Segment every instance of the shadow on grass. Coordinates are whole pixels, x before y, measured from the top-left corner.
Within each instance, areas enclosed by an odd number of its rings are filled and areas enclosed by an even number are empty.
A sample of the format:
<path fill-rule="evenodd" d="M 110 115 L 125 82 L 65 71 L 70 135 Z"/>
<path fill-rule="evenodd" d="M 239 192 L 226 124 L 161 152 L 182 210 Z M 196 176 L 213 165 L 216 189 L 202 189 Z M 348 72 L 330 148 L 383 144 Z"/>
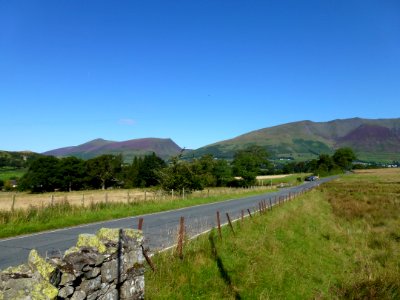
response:
<path fill-rule="evenodd" d="M 222 260 L 218 254 L 217 251 L 215 244 L 214 235 L 214 230 L 212 230 L 209 235 L 209 239 L 211 248 L 212 256 L 216 263 L 221 277 L 224 281 L 225 283 L 228 287 L 232 295 L 234 295 L 235 299 L 241 299 L 241 295 L 237 292 L 232 284 L 232 281 L 228 273 L 223 264 Z"/>

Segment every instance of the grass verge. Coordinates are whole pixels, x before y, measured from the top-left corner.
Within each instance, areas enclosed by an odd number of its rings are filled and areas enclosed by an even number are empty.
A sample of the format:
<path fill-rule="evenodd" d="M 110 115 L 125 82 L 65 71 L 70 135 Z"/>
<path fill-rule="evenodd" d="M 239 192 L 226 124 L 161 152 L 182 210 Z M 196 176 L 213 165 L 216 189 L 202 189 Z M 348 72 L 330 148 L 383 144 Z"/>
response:
<path fill-rule="evenodd" d="M 43 207 L 30 207 L 27 209 L 17 209 L 13 211 L 0 211 L 0 238 L 8 237 L 54 229 L 83 224 L 145 214 L 177 209 L 191 206 L 216 202 L 272 192 L 275 190 L 250 190 L 245 192 L 215 196 L 196 198 L 165 200 L 153 200 L 124 203 L 102 202 L 92 203 L 85 207 L 73 205 L 66 201 Z"/>
<path fill-rule="evenodd" d="M 223 237 L 221 241 L 213 232 L 186 243 L 183 260 L 176 258 L 173 251 L 163 252 L 154 256 L 154 262 L 157 268 L 156 272 L 146 271 L 146 298 L 151 299 L 336 299 L 400 299 L 400 293 L 400 173 L 388 175 L 383 174 L 346 176 L 274 209 L 266 214 L 257 216 L 235 224 L 235 236 L 228 227 L 223 229 Z"/>

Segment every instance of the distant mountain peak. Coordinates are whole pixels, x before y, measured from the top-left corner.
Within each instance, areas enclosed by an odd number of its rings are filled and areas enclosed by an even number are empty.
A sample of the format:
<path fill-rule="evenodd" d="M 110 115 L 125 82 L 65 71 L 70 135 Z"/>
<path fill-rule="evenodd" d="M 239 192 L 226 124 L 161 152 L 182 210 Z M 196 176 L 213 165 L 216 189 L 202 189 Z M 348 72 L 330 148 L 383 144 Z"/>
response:
<path fill-rule="evenodd" d="M 65 147 L 44 152 L 43 154 L 48 155 L 59 156 L 57 157 L 73 156 L 86 159 L 92 158 L 104 154 L 122 154 L 125 161 L 130 161 L 135 156 L 142 156 L 153 152 L 162 158 L 166 159 L 179 153 L 182 149 L 170 138 L 165 139 L 159 138 L 142 138 L 116 142 L 117 141 L 110 141 L 98 138 L 80 145 Z"/>

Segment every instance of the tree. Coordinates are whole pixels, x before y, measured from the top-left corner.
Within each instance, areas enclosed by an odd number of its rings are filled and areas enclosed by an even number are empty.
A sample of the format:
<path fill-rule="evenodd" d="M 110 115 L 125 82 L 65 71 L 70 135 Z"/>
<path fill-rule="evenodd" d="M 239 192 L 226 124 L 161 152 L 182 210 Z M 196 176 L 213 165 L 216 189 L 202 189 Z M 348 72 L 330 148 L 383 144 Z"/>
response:
<path fill-rule="evenodd" d="M 217 179 L 214 173 L 215 164 L 214 157 L 210 154 L 206 154 L 208 155 L 204 155 L 198 159 L 193 160 L 191 164 L 191 168 L 194 173 L 200 177 L 202 187 L 208 186 L 210 187 L 212 186 L 216 186 L 217 184 Z"/>
<path fill-rule="evenodd" d="M 60 189 L 64 191 L 80 190 L 84 187 L 85 183 L 85 178 L 87 177 L 85 165 L 85 161 L 81 159 L 74 157 L 68 157 L 62 158 L 59 162 L 59 175 Z"/>
<path fill-rule="evenodd" d="M 165 161 L 160 158 L 154 152 L 150 155 L 147 155 L 143 157 L 134 157 L 132 164 L 126 168 L 124 176 L 125 178 L 125 187 L 146 187 L 155 186 L 159 184 L 159 170 L 166 167 Z"/>
<path fill-rule="evenodd" d="M 33 192 L 49 192 L 54 190 L 60 187 L 60 168 L 59 161 L 56 157 L 50 156 L 42 156 L 33 161 L 30 166 L 27 172 L 21 179 L 19 186 L 20 189 L 25 190 L 30 190 Z"/>
<path fill-rule="evenodd" d="M 173 189 L 180 192 L 184 189 L 188 192 L 192 190 L 201 190 L 205 187 L 202 184 L 201 176 L 195 173 L 192 165 L 188 162 L 180 160 L 182 154 L 181 154 L 172 158 L 170 164 L 166 168 L 162 169 L 158 172 L 161 187 L 165 190 L 169 191 Z"/>
<path fill-rule="evenodd" d="M 340 148 L 336 150 L 333 156 L 333 159 L 336 165 L 338 165 L 341 169 L 346 170 L 350 170 L 352 167 L 352 163 L 356 158 L 356 156 L 351 148 L 345 147 L 344 148 Z"/>
<path fill-rule="evenodd" d="M 112 155 L 106 154 L 94 158 L 87 161 L 88 174 L 92 182 L 91 183 L 95 188 L 100 187 L 104 190 L 108 186 L 116 185 L 122 175 L 122 166 L 123 160 L 121 155 Z"/>
<path fill-rule="evenodd" d="M 139 174 L 139 170 L 140 166 L 142 163 L 142 158 L 138 157 L 135 156 L 133 160 L 131 165 L 127 167 L 124 171 L 124 177 L 125 181 L 124 186 L 127 188 L 137 187 L 140 186 L 138 174 Z"/>
<path fill-rule="evenodd" d="M 166 163 L 159 157 L 153 152 L 151 155 L 148 155 L 144 157 L 141 164 L 140 165 L 138 175 L 142 183 L 141 186 L 147 187 L 154 186 L 158 185 L 159 181 L 158 175 L 158 171 L 166 167 Z"/>
<path fill-rule="evenodd" d="M 254 145 L 242 150 L 240 150 L 235 153 L 234 158 L 232 163 L 233 167 L 233 174 L 242 178 L 243 186 L 250 186 L 254 184 L 257 176 L 260 172 L 260 170 L 268 168 L 269 164 L 268 158 L 268 154 L 265 149 L 259 146 Z"/>
<path fill-rule="evenodd" d="M 216 186 L 226 186 L 229 182 L 233 181 L 232 170 L 227 161 L 223 159 L 219 159 L 215 161 L 215 162 L 213 170 L 213 175 L 215 176 L 216 180 Z"/>

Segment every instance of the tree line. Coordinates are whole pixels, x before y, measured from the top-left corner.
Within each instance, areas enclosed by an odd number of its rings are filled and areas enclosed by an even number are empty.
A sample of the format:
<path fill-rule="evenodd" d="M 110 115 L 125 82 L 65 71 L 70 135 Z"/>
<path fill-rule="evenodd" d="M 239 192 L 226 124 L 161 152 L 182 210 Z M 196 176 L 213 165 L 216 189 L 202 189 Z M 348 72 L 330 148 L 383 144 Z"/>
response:
<path fill-rule="evenodd" d="M 290 162 L 284 165 L 282 169 L 282 173 L 312 173 L 321 176 L 325 176 L 342 173 L 344 171 L 350 171 L 353 167 L 353 162 L 356 158 L 355 154 L 351 148 L 346 147 L 337 149 L 333 155 L 331 156 L 327 154 L 320 154 L 318 159 L 314 159 L 309 161 L 301 162 Z"/>
<path fill-rule="evenodd" d="M 135 157 L 131 164 L 124 163 L 121 155 L 102 155 L 88 160 L 84 160 L 74 157 L 58 158 L 51 156 L 42 156 L 31 162 L 28 171 L 21 179 L 18 185 L 19 190 L 28 190 L 35 193 L 56 191 L 54 190 L 66 191 L 90 189 L 125 188 L 147 187 L 158 186 L 166 190 L 186 191 L 201 190 L 207 187 L 219 187 L 223 186 L 246 187 L 256 185 L 256 176 L 263 174 L 272 174 L 277 171 L 271 163 L 267 151 L 259 146 L 251 146 L 245 149 L 238 150 L 231 161 L 223 159 L 216 159 L 211 155 L 205 155 L 200 158 L 189 160 L 182 160 L 182 154 L 171 158 L 167 163 L 154 153 L 143 157 Z M 350 148 L 343 148 L 336 151 L 333 156 L 325 155 L 320 155 L 319 159 L 308 162 L 290 163 L 283 168 L 286 173 L 302 172 L 310 172 L 317 173 L 321 176 L 334 172 L 340 172 L 351 167 L 351 163 L 355 158 L 354 154 Z"/>

